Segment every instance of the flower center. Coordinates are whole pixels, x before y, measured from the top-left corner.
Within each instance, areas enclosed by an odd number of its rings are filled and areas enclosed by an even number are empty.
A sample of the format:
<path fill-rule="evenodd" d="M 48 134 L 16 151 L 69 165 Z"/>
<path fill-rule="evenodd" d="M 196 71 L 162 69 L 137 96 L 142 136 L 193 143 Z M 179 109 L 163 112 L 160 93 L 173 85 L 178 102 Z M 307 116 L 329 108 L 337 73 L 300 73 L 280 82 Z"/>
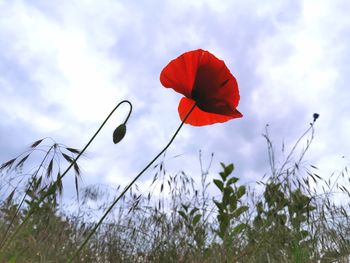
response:
<path fill-rule="evenodd" d="M 196 102 L 197 108 L 198 106 L 201 110 L 205 110 L 202 108 L 204 107 L 203 98 L 202 93 L 201 95 L 200 89 L 195 86 L 192 91 L 191 96 L 191 98 Z"/>

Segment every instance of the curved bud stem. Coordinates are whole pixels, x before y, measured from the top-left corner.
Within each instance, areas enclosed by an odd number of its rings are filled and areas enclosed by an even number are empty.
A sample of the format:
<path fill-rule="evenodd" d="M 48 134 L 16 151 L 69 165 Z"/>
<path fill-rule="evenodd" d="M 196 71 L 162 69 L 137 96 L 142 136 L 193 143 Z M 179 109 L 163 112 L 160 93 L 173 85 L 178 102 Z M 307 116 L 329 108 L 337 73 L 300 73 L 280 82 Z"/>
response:
<path fill-rule="evenodd" d="M 109 119 L 113 114 L 119 106 L 125 103 L 129 104 L 130 107 L 128 115 L 124 122 L 125 125 L 127 122 L 132 112 L 132 106 L 131 102 L 127 100 L 123 100 L 114 107 L 114 108 L 109 114 L 98 129 L 85 146 L 76 157 L 70 164 L 67 168 L 57 179 L 49 188 L 47 192 L 43 194 L 41 198 L 38 200 L 38 204 L 39 204 L 47 197 L 51 194 L 56 192 L 55 191 L 57 186 L 57 182 L 63 178 L 68 172 L 76 163 L 80 157 L 85 151 L 89 146 Z M 10 237 L 7 243 L 5 237 L 2 241 L 2 247 L 0 247 L 1 250 L 6 247 L 7 244 L 10 244 L 13 239 L 17 234 L 22 227 L 28 220 L 33 213 L 35 212 L 35 208 L 31 208 L 27 213 L 21 224 L 19 225 Z"/>
<path fill-rule="evenodd" d="M 70 165 L 60 177 L 61 180 L 66 174 L 74 165 L 80 157 L 85 151 L 98 134 L 108 120 L 119 106 L 124 103 L 128 103 L 130 107 L 128 115 L 125 121 L 124 120 L 124 125 L 127 122 L 132 112 L 132 106 L 131 102 L 127 100 L 123 100 L 115 106 L 115 107 L 106 118 L 104 121 L 89 141 L 85 146 L 80 152 L 77 156 L 71 163 Z"/>
<path fill-rule="evenodd" d="M 122 192 L 114 201 L 109 207 L 99 221 L 94 227 L 91 231 L 90 233 L 85 239 L 76 252 L 72 255 L 68 261 L 69 263 L 73 262 L 74 258 L 77 256 L 87 243 L 91 237 L 96 231 L 106 217 L 113 208 L 124 195 L 131 187 L 140 177 L 160 156 L 164 153 L 174 140 L 177 135 L 184 124 L 188 117 L 196 106 L 196 104 L 194 104 L 183 120 L 182 122 L 166 146 L 158 153 L 156 157 L 148 163 L 145 167 L 127 186 Z"/>

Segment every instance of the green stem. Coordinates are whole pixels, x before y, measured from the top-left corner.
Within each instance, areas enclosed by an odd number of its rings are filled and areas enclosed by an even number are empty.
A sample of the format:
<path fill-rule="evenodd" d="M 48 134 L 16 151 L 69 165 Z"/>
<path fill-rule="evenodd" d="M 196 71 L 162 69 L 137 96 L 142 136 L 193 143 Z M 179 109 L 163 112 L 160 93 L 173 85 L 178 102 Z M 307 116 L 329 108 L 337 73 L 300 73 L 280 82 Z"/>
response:
<path fill-rule="evenodd" d="M 130 107 L 130 109 L 127 117 L 123 124 L 125 124 L 129 118 L 131 114 L 132 110 L 132 103 L 127 100 L 123 100 L 114 107 L 114 108 L 106 118 L 104 121 L 89 141 L 67 168 L 62 175 L 61 175 L 57 178 L 56 182 L 52 184 L 49 188 L 47 192 L 43 194 L 43 196 L 39 199 L 38 204 L 38 205 L 47 197 L 51 194 L 52 194 L 52 191 L 50 191 L 50 188 L 53 189 L 57 186 L 57 182 L 63 178 L 74 165 L 89 146 L 91 143 L 95 138 L 108 120 L 119 106 L 124 103 L 128 103 Z M 27 213 L 21 224 L 19 225 L 10 237 L 8 241 L 7 242 L 3 242 L 3 246 L 1 250 L 0 249 L 0 253 L 3 248 L 6 248 L 6 244 L 10 244 L 19 231 L 25 224 L 29 219 L 31 215 L 35 212 L 35 208 L 31 208 Z"/>
<path fill-rule="evenodd" d="M 118 202 L 131 187 L 140 177 L 160 156 L 164 153 L 174 140 L 190 114 L 193 110 L 195 108 L 196 104 L 194 104 L 183 120 L 182 122 L 172 137 L 169 142 L 158 154 L 154 159 L 150 161 L 146 167 L 136 176 L 123 191 L 115 200 L 106 211 L 99 221 L 98 222 L 94 227 L 90 233 L 85 239 L 76 252 L 72 255 L 68 261 L 68 263 L 74 262 L 73 261 L 73 259 L 78 256 L 81 251 L 95 232 L 96 232 L 97 228 L 101 225 L 103 221 L 109 213 Z"/>

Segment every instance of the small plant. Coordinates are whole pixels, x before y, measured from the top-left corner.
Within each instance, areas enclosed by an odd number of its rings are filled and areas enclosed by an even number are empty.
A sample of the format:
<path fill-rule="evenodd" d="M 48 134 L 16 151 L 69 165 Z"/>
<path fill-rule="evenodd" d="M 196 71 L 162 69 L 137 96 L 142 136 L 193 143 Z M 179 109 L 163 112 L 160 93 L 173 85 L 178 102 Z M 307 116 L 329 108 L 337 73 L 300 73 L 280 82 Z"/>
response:
<path fill-rule="evenodd" d="M 246 223 L 241 222 L 240 217 L 250 208 L 247 206 L 242 204 L 241 198 L 246 194 L 246 189 L 244 185 L 237 187 L 236 183 L 240 180 L 236 177 L 230 177 L 230 176 L 234 169 L 233 163 L 227 166 L 222 163 L 221 164 L 223 171 L 219 173 L 221 179 L 214 179 L 213 182 L 221 192 L 222 197 L 220 201 L 214 200 L 214 202 L 218 210 L 217 218 L 218 222 L 218 229 L 215 231 L 222 241 L 223 243 L 224 253 L 227 261 L 237 256 L 240 249 L 235 243 L 239 244 L 238 240 L 241 233 L 246 227 Z"/>

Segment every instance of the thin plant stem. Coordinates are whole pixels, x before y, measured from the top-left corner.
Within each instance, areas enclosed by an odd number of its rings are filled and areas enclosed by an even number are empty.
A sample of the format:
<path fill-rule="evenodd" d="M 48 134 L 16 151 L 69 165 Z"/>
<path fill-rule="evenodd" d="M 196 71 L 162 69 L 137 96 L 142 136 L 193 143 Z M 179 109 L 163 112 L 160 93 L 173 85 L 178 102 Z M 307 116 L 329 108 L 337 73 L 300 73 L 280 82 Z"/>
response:
<path fill-rule="evenodd" d="M 189 116 L 193 110 L 195 108 L 196 104 L 194 104 L 187 114 L 178 128 L 166 146 L 158 153 L 156 157 L 153 158 L 144 168 L 128 185 L 109 207 L 101 218 L 98 222 L 94 227 L 90 233 L 85 239 L 76 252 L 72 255 L 68 261 L 68 263 L 69 263 L 73 262 L 74 258 L 78 256 L 81 251 L 87 243 L 109 213 L 123 196 L 148 168 L 163 154 L 172 143 L 182 127 Z"/>
<path fill-rule="evenodd" d="M 313 140 L 314 128 L 314 122 L 315 122 L 314 120 L 311 124 L 310 122 L 310 127 L 302 134 L 294 145 L 290 152 L 289 153 L 285 161 L 279 170 L 279 172 L 277 174 L 277 180 L 281 175 L 283 170 L 288 163 L 290 159 L 296 148 L 304 137 L 308 134 L 311 129 L 312 131 L 312 138 Z M 307 147 L 299 160 L 299 162 L 300 162 L 304 155 L 307 149 Z M 308 145 L 309 147 L 309 144 Z"/>
<path fill-rule="evenodd" d="M 123 100 L 114 107 L 114 108 L 106 118 L 95 133 L 91 138 L 89 141 L 76 157 L 62 174 L 57 179 L 49 188 L 47 192 L 43 194 L 43 196 L 39 199 L 38 204 L 38 205 L 47 197 L 51 194 L 54 193 L 50 190 L 55 190 L 56 185 L 57 187 L 57 182 L 61 180 L 76 163 L 80 157 L 85 151 L 89 146 L 112 115 L 115 111 L 121 104 L 125 103 L 129 104 L 130 108 L 128 115 L 124 122 L 125 125 L 131 114 L 132 110 L 132 106 L 131 102 L 127 100 Z M 6 244 L 10 244 L 19 231 L 23 226 L 29 219 L 31 215 L 35 212 L 35 208 L 31 208 L 27 213 L 21 224 L 19 225 L 10 237 L 8 241 L 3 240 L 3 246 L 4 247 L 0 248 L 0 253 L 2 249 L 6 248 Z"/>

